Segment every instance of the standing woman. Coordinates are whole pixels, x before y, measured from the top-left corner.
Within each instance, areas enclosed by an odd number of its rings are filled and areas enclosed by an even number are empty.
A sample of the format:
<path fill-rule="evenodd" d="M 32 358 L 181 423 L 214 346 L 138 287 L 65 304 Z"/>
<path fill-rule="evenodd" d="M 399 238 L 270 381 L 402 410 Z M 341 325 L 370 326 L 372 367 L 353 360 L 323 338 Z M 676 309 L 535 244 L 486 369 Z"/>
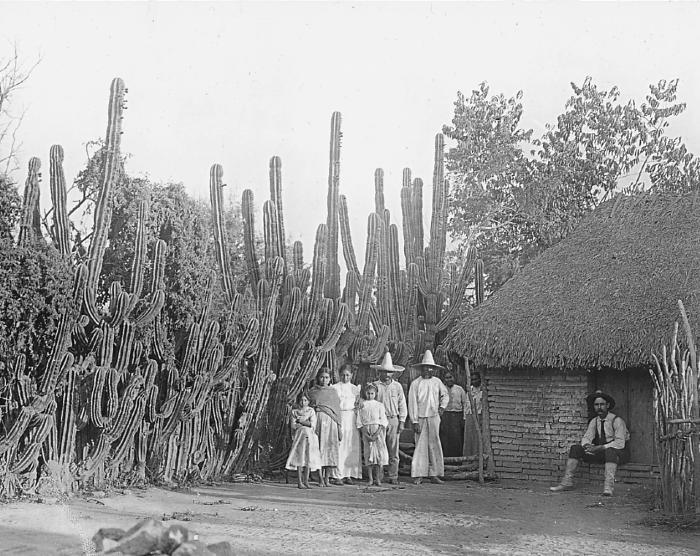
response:
<path fill-rule="evenodd" d="M 336 390 L 340 399 L 340 404 L 342 439 L 339 445 L 339 461 L 337 469 L 337 479 L 332 479 L 333 484 L 340 485 L 344 484 L 353 485 L 352 478 L 362 479 L 361 438 L 356 419 L 357 415 L 356 410 L 359 403 L 360 393 L 360 387 L 352 383 L 352 368 L 351 364 L 344 364 L 340 372 L 340 382 L 333 384 L 332 388 Z"/>
<path fill-rule="evenodd" d="M 340 400 L 337 391 L 330 386 L 331 381 L 330 372 L 327 368 L 321 368 L 317 374 L 315 386 L 309 390 L 309 399 L 316 412 L 317 418 L 316 432 L 318 437 L 321 456 L 321 468 L 319 486 L 329 486 L 329 481 L 338 465 L 339 461 L 339 443 L 342 439 Z"/>

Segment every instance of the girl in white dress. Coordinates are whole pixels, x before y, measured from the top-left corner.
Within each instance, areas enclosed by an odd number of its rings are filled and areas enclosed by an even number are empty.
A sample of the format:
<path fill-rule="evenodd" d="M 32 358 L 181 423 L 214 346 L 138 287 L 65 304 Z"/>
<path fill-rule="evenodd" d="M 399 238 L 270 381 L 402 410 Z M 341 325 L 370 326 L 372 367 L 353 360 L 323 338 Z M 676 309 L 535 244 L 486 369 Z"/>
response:
<path fill-rule="evenodd" d="M 309 405 L 309 399 L 303 391 L 297 398 L 296 408 L 292 410 L 290 420 L 293 442 L 285 467 L 290 470 L 298 469 L 298 488 L 310 489 L 309 480 L 310 471 L 316 471 L 321 469 L 321 459 L 319 447 L 319 441 L 315 431 L 317 422 L 316 412 Z"/>
<path fill-rule="evenodd" d="M 381 487 L 383 465 L 388 465 L 388 452 L 386 444 L 386 430 L 388 426 L 388 421 L 384 404 L 376 401 L 377 387 L 374 383 L 368 383 L 365 387 L 365 400 L 358 412 L 357 425 L 361 430 L 363 444 L 364 462 L 368 469 L 369 487 L 373 484 Z"/>
<path fill-rule="evenodd" d="M 338 464 L 335 478 L 330 480 L 333 484 L 340 485 L 344 484 L 353 485 L 352 478 L 362 479 L 361 436 L 356 423 L 356 413 L 360 398 L 360 387 L 352 383 L 352 367 L 349 363 L 340 368 L 340 381 L 331 386 L 338 392 L 340 400 L 342 439 L 339 444 Z"/>

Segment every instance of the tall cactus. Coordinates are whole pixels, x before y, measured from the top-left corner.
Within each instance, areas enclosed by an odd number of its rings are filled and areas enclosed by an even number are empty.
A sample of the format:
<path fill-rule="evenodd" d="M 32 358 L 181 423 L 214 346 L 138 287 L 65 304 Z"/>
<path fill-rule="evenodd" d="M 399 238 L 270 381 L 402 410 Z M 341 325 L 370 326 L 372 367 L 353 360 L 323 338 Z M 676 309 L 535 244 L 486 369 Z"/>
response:
<path fill-rule="evenodd" d="M 334 112 L 331 119 L 330 146 L 329 161 L 327 207 L 327 214 L 328 244 L 326 266 L 328 277 L 325 288 L 325 296 L 335 300 L 340 297 L 340 270 L 338 264 L 338 235 L 339 219 L 338 215 L 339 199 L 339 188 L 341 133 L 341 112 Z"/>
<path fill-rule="evenodd" d="M 89 271 L 87 290 L 89 297 L 89 302 L 93 307 L 104 255 L 111 217 L 111 205 L 114 188 L 121 170 L 120 148 L 122 128 L 123 111 L 125 107 L 125 100 L 126 88 L 122 79 L 116 78 L 111 82 L 108 112 L 108 120 L 101 171 L 101 182 L 94 214 L 94 222 L 93 233 L 88 253 Z"/>
<path fill-rule="evenodd" d="M 64 257 L 70 255 L 70 238 L 69 223 L 67 214 L 66 199 L 67 196 L 65 178 L 63 168 L 64 152 L 61 145 L 53 145 L 50 150 L 50 186 L 53 211 L 53 234 L 54 242 L 58 250 Z"/>
<path fill-rule="evenodd" d="M 18 239 L 18 244 L 21 246 L 26 245 L 37 239 L 40 239 L 42 235 L 41 228 L 41 220 L 39 208 L 40 186 L 41 173 L 40 172 L 41 164 L 40 159 L 36 157 L 32 157 L 28 164 L 28 173 L 25 185 L 22 214 Z"/>

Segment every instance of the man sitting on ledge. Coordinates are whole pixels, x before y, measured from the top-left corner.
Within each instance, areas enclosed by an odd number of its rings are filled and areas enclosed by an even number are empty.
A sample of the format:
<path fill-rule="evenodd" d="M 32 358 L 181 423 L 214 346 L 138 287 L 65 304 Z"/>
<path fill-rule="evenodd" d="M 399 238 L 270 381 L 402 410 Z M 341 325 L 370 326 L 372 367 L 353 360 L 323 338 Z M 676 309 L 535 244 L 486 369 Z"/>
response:
<path fill-rule="evenodd" d="M 573 488 L 573 476 L 580 460 L 589 463 L 605 463 L 604 496 L 612 496 L 617 465 L 629 462 L 629 434 L 624 419 L 609 412 L 615 407 L 615 399 L 601 391 L 597 391 L 586 398 L 588 405 L 592 404 L 596 417 L 591 420 L 580 444 L 571 445 L 564 475 L 559 485 L 550 487 L 550 491 L 557 492 Z"/>

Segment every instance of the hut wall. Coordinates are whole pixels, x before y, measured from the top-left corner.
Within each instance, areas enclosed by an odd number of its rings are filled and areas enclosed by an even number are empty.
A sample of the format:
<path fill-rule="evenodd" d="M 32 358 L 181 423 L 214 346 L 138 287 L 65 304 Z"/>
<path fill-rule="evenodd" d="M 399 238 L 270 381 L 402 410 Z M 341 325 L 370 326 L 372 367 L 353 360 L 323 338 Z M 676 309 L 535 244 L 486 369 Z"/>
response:
<path fill-rule="evenodd" d="M 570 445 L 579 442 L 588 422 L 587 409 L 583 401 L 585 397 L 595 386 L 595 377 L 586 371 L 563 373 L 559 370 L 532 369 L 512 371 L 501 369 L 491 369 L 488 373 L 492 447 L 496 471 L 501 478 L 552 482 L 558 480 L 563 470 Z M 619 482 L 640 483 L 652 482 L 656 475 L 654 467 L 649 463 L 633 463 L 620 467 L 617 478 Z M 602 465 L 590 465 L 582 464 L 577 475 L 578 480 L 602 481 Z"/>

